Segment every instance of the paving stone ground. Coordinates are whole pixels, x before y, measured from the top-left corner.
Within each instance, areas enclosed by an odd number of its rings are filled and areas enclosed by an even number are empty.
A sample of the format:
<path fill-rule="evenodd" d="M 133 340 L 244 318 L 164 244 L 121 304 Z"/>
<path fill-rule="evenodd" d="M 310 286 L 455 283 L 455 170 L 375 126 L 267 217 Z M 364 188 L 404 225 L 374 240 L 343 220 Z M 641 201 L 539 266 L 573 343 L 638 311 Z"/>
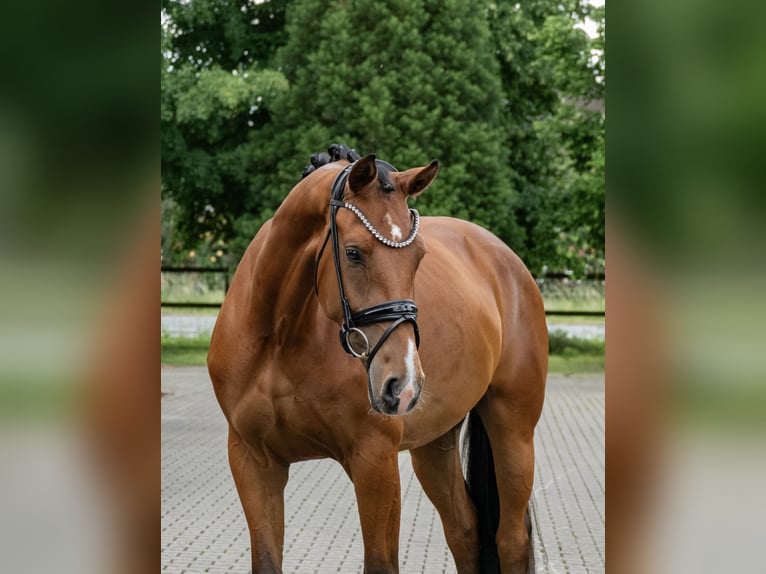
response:
<path fill-rule="evenodd" d="M 250 572 L 250 554 L 247 528 L 226 460 L 226 426 L 204 367 L 162 367 L 162 379 L 162 571 L 169 574 L 244 573 Z M 604 376 L 550 376 L 548 383 L 546 403 L 536 435 L 536 470 L 533 505 L 538 572 L 547 574 L 605 572 L 604 469 Z M 363 546 L 352 486 L 339 464 L 329 459 L 292 464 L 286 492 L 284 572 L 289 573 L 362 573 Z M 400 569 L 403 574 L 455 573 L 455 567 L 445 541 L 438 516 L 415 478 L 408 453 L 400 454 L 402 505 L 400 543 Z"/>

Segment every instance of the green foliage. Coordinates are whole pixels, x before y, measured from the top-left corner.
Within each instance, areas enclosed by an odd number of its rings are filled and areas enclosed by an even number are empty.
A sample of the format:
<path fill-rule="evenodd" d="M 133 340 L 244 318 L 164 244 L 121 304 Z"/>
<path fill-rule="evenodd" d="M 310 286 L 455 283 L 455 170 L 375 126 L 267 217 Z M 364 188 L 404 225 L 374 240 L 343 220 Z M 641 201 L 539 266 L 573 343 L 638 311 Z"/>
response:
<path fill-rule="evenodd" d="M 271 68 L 273 57 L 278 47 L 286 42 L 285 19 L 285 8 L 290 0 L 269 0 L 261 3 L 225 0 L 164 0 L 162 4 L 163 20 L 163 32 L 167 32 L 172 38 L 172 50 L 177 62 L 190 63 L 196 70 L 206 69 L 215 64 L 226 70 L 257 67 L 261 69 Z"/>
<path fill-rule="evenodd" d="M 557 140 L 557 144 L 551 144 L 559 156 L 554 166 L 542 179 L 549 183 L 528 190 L 524 197 L 527 216 L 525 220 L 530 240 L 524 253 L 533 269 L 571 270 L 575 277 L 604 272 L 605 218 L 604 183 L 605 171 L 604 154 L 603 117 L 600 112 L 585 109 L 563 102 L 554 114 L 538 123 L 544 140 Z"/>
<path fill-rule="evenodd" d="M 162 138 L 163 154 L 162 174 L 163 184 L 184 212 L 177 230 L 187 242 L 208 235 L 212 238 L 231 235 L 234 217 L 254 207 L 252 200 L 259 198 L 252 188 L 253 155 L 258 143 L 250 134 L 258 118 L 261 102 L 271 100 L 279 90 L 287 86 L 280 73 L 268 70 L 260 71 L 229 72 L 216 67 L 197 71 L 190 65 L 182 65 L 177 72 L 163 76 Z"/>
<path fill-rule="evenodd" d="M 605 352 L 605 344 L 604 340 L 579 338 L 568 335 L 565 331 L 553 329 L 549 334 L 549 353 L 552 355 L 558 355 L 566 357 L 580 355 L 603 356 Z"/>
<path fill-rule="evenodd" d="M 190 338 L 178 337 L 162 336 L 161 341 L 161 365 L 187 366 L 202 366 L 206 365 L 210 341 L 210 335 Z"/>
<path fill-rule="evenodd" d="M 508 162 L 513 172 L 513 185 L 519 191 L 518 219 L 525 232 L 524 242 L 511 245 L 522 257 L 533 272 L 572 270 L 576 276 L 603 270 L 604 246 L 604 123 L 603 8 L 597 9 L 580 0 L 555 1 L 536 0 L 522 3 L 500 2 L 490 4 L 488 14 L 496 47 L 506 99 L 504 121 L 507 136 Z M 602 22 L 600 38 L 592 39 L 575 25 L 588 16 Z"/>
<path fill-rule="evenodd" d="M 548 374 L 576 375 L 581 374 L 603 374 L 605 369 L 605 359 L 603 355 L 576 355 L 570 356 L 553 355 L 549 356 Z"/>
<path fill-rule="evenodd" d="M 571 374 L 582 373 L 603 372 L 605 367 L 605 341 L 596 339 L 588 339 L 570 336 L 564 331 L 552 328 L 549 333 L 549 373 Z"/>
<path fill-rule="evenodd" d="M 228 0 L 172 0 L 163 5 L 162 44 L 162 180 L 164 207 L 163 255 L 170 260 L 182 260 L 189 251 L 214 253 L 223 245 L 227 264 L 234 265 L 256 232 L 299 178 L 310 154 L 340 141 L 364 153 L 374 153 L 402 168 L 423 165 L 435 157 L 442 162 L 441 174 L 416 205 L 425 214 L 444 214 L 469 219 L 492 230 L 519 253 L 533 272 L 570 269 L 576 276 L 604 269 L 604 11 L 581 0 L 496 1 L 478 5 L 456 0 L 350 0 L 272 0 L 257 4 Z M 588 16 L 601 23 L 600 36 L 592 40 L 576 25 Z"/>
<path fill-rule="evenodd" d="M 284 35 L 284 1 L 242 6 L 238 3 L 203 0 L 199 2 L 167 2 L 163 9 L 161 78 L 162 174 L 163 200 L 173 199 L 173 207 L 164 204 L 163 225 L 173 229 L 174 242 L 163 243 L 163 255 L 168 262 L 176 263 L 191 251 L 212 253 L 203 261 L 209 261 L 236 232 L 235 220 L 243 214 L 264 209 L 264 199 L 257 185 L 258 165 L 253 162 L 261 145 L 256 132 L 269 122 L 267 107 L 279 92 L 288 88 L 282 73 L 266 67 Z M 253 53 L 247 47 L 251 37 L 259 37 L 259 51 Z M 226 260 L 229 265 L 237 263 L 238 253 Z"/>
<path fill-rule="evenodd" d="M 289 40 L 277 56 L 291 88 L 281 93 L 274 106 L 272 161 L 276 173 L 266 185 L 273 197 L 282 196 L 295 182 L 310 152 L 326 149 L 329 142 L 344 141 L 363 154 L 372 152 L 402 168 L 424 165 L 433 158 L 438 158 L 444 166 L 435 184 L 418 201 L 418 207 L 424 214 L 449 214 L 472 220 L 510 238 L 515 230 L 512 208 L 514 197 L 503 149 L 504 134 L 499 122 L 502 109 L 502 93 L 489 30 L 484 15 L 468 3 L 435 1 L 395 2 L 363 1 L 329 4 L 321 0 L 295 0 L 288 9 L 287 27 Z"/>

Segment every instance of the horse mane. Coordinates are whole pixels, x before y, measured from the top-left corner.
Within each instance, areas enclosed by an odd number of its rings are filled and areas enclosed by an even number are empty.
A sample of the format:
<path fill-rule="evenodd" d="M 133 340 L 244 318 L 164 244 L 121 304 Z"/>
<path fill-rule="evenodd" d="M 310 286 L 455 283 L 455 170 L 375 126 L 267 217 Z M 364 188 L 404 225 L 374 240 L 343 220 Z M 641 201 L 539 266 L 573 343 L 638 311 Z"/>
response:
<path fill-rule="evenodd" d="M 352 163 L 361 158 L 358 152 L 344 144 L 331 144 L 328 148 L 327 152 L 319 152 L 315 153 L 310 156 L 310 163 L 304 167 L 302 174 L 302 179 L 306 177 L 319 168 L 330 163 L 345 160 Z M 390 180 L 389 174 L 394 171 L 398 171 L 394 166 L 385 161 L 377 160 L 376 163 L 378 170 L 378 178 L 382 190 L 387 193 L 392 193 L 395 189 Z"/>

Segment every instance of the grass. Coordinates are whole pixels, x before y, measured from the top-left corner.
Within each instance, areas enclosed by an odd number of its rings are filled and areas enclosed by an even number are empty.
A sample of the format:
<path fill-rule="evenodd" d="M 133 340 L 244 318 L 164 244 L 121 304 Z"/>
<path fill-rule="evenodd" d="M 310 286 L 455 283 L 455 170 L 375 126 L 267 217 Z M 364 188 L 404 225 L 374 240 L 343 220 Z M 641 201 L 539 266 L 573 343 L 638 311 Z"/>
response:
<path fill-rule="evenodd" d="M 605 359 L 603 355 L 587 355 L 567 356 L 555 355 L 551 354 L 549 357 L 549 367 L 548 372 L 554 374 L 564 374 L 603 373 L 605 366 Z"/>
<path fill-rule="evenodd" d="M 600 373 L 604 371 L 605 360 L 604 355 L 605 345 L 604 341 L 578 338 L 569 336 L 563 333 L 553 331 L 550 336 L 550 344 L 549 372 L 560 374 L 591 373 Z M 182 366 L 205 366 L 209 343 L 209 336 L 189 338 L 162 336 L 161 359 L 163 365 Z"/>
<path fill-rule="evenodd" d="M 161 341 L 161 361 L 162 365 L 182 366 L 202 366 L 206 365 L 206 361 L 210 339 L 210 336 L 205 336 L 190 338 L 162 336 Z"/>
<path fill-rule="evenodd" d="M 601 340 L 573 337 L 561 331 L 552 330 L 549 334 L 549 373 L 565 374 L 586 373 L 603 373 L 605 366 L 605 342 Z"/>
<path fill-rule="evenodd" d="M 605 341 L 597 339 L 589 339 L 574 337 L 560 330 L 552 330 L 549 334 L 549 353 L 552 355 L 559 355 L 564 357 L 568 357 L 584 355 L 595 356 L 603 356 L 605 351 Z"/>

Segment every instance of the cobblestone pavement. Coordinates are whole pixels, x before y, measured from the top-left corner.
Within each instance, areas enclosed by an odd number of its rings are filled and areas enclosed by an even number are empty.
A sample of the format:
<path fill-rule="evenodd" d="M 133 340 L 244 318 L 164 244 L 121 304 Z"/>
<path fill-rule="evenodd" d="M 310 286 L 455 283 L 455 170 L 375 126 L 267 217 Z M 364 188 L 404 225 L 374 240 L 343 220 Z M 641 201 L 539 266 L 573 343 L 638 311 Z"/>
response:
<path fill-rule="evenodd" d="M 162 368 L 162 475 L 162 572 L 177 574 L 250 572 L 249 542 L 246 524 L 229 470 L 226 455 L 226 424 L 216 402 L 204 367 L 166 367 Z M 546 403 L 536 436 L 537 465 L 533 501 L 538 572 L 554 574 L 604 572 L 604 376 L 550 376 Z M 328 460 L 292 464 L 286 492 L 284 572 L 289 573 L 362 572 L 362 542 L 352 485 L 338 463 Z M 400 562 L 402 574 L 452 573 L 456 571 L 436 512 L 414 476 L 408 452 L 399 455 L 403 502 L 401 519 Z"/>

